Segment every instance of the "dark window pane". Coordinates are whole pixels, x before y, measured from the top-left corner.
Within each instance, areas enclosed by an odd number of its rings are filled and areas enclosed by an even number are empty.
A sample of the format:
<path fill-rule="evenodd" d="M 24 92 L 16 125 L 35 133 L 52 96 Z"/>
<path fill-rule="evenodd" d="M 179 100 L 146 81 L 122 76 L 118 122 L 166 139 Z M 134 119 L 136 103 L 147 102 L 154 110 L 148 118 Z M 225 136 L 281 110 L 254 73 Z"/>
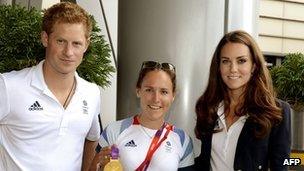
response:
<path fill-rule="evenodd" d="M 60 2 L 69 2 L 76 3 L 76 0 L 60 0 Z"/>

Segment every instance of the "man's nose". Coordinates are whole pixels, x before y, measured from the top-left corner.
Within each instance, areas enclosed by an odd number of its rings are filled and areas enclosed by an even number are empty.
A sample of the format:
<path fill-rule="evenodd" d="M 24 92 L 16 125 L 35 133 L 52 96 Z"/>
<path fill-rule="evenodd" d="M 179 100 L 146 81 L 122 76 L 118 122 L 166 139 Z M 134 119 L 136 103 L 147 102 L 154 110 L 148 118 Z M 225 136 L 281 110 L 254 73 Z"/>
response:
<path fill-rule="evenodd" d="M 72 44 L 67 43 L 66 47 L 65 45 L 65 49 L 64 52 L 65 50 L 65 55 L 70 56 L 73 54 L 73 48 Z"/>

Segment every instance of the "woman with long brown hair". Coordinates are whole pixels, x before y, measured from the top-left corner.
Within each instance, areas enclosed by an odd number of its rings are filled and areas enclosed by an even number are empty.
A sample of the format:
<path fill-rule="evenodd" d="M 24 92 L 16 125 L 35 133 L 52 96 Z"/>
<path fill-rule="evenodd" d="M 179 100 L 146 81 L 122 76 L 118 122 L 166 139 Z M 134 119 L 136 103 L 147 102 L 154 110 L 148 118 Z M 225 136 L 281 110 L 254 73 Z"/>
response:
<path fill-rule="evenodd" d="M 288 104 L 275 98 L 270 75 L 263 56 L 257 44 L 249 34 L 243 31 L 238 30 L 225 34 L 218 44 L 213 56 L 210 69 L 209 81 L 206 90 L 198 100 L 196 105 L 197 121 L 195 130 L 197 138 L 201 140 L 202 143 L 200 156 L 196 160 L 196 168 L 200 170 L 257 170 L 287 170 L 287 166 L 283 166 L 284 159 L 289 157 L 290 151 L 290 109 Z"/>

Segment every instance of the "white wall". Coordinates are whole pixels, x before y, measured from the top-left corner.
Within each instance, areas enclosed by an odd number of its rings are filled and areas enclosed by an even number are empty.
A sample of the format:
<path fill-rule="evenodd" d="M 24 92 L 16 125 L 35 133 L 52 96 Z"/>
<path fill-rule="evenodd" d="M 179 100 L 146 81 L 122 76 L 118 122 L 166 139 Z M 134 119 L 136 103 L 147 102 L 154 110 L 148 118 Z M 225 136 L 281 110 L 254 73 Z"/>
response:
<path fill-rule="evenodd" d="M 41 9 L 45 9 L 61 1 L 59 0 L 43 0 L 42 2 Z"/>
<path fill-rule="evenodd" d="M 116 120 L 116 114 L 117 86 L 117 72 L 113 74 L 112 75 L 111 82 L 111 86 L 102 90 L 102 96 L 101 107 L 102 105 L 101 117 L 102 123 L 104 127 L 109 123 Z M 116 57 L 117 55 L 117 34 L 118 12 L 118 0 L 102 0 L 103 5 L 105 12 L 106 17 L 109 28 L 112 41 Z M 95 19 L 98 23 L 102 31 L 102 34 L 108 39 L 104 20 L 102 14 L 102 12 L 99 0 L 92 0 L 88 1 L 84 0 L 78 0 L 77 3 L 78 4 L 88 11 L 89 13 L 93 15 Z M 111 56 L 112 62 L 113 67 L 114 63 L 113 56 Z"/>

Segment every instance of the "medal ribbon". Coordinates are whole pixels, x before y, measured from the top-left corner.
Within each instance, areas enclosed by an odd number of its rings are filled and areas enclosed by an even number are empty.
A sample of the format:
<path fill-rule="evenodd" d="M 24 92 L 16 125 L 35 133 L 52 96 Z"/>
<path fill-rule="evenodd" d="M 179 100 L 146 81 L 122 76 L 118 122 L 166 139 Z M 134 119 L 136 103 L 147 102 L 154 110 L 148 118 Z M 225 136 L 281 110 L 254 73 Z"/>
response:
<path fill-rule="evenodd" d="M 141 164 L 136 170 L 137 171 L 146 171 L 150 163 L 152 157 L 154 153 L 159 147 L 164 140 L 166 140 L 169 133 L 173 128 L 173 126 L 166 123 L 164 123 L 161 128 L 155 134 L 153 138 L 149 148 L 145 159 Z M 136 115 L 134 118 L 133 124 L 140 124 Z M 164 129 L 166 129 L 166 132 L 162 139 L 160 139 L 161 136 Z"/>

